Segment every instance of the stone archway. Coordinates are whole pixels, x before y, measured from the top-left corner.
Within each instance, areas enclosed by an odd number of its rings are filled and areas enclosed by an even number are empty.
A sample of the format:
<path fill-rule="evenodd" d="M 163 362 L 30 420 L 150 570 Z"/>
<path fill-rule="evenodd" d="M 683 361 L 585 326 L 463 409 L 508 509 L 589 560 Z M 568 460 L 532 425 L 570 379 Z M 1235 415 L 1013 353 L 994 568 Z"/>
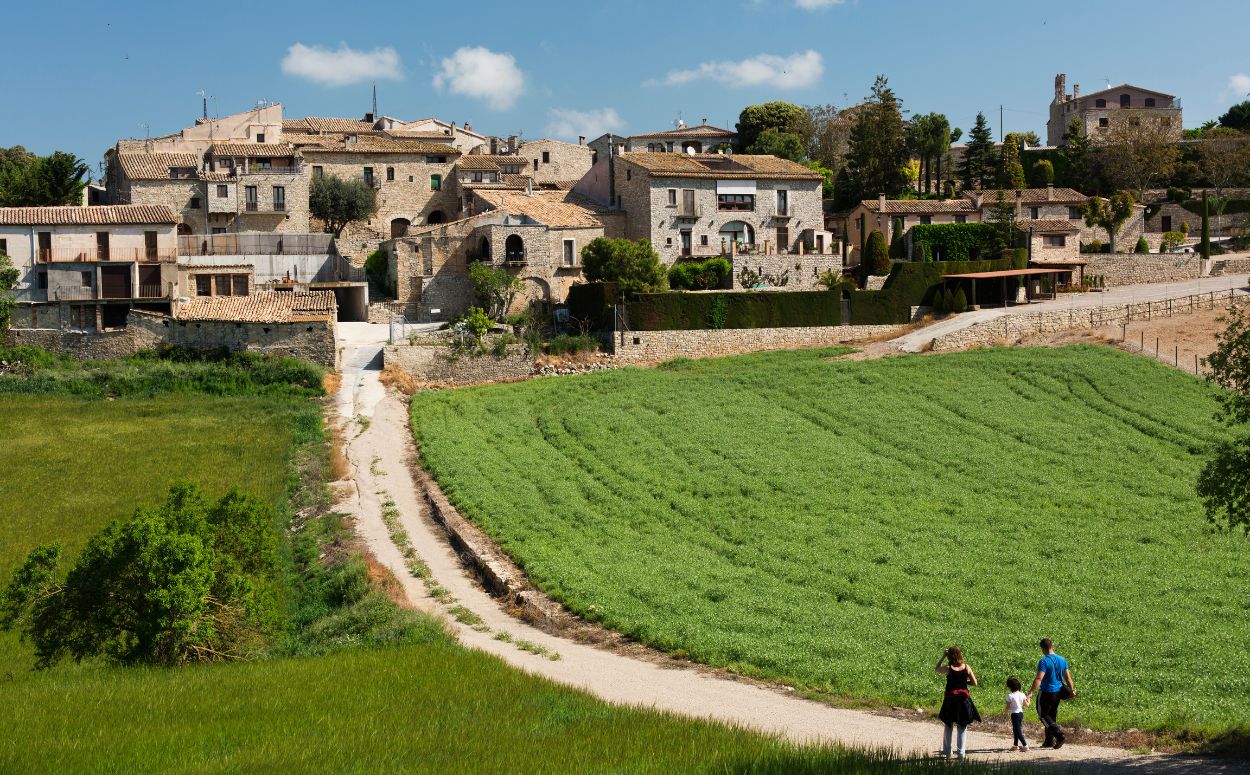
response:
<path fill-rule="evenodd" d="M 390 236 L 392 239 L 406 237 L 411 223 L 409 219 L 400 217 L 392 219 L 390 223 Z"/>
<path fill-rule="evenodd" d="M 505 261 L 510 264 L 524 264 L 526 259 L 525 254 L 525 247 L 523 239 L 518 234 L 512 234 L 507 237 L 505 241 Z"/>

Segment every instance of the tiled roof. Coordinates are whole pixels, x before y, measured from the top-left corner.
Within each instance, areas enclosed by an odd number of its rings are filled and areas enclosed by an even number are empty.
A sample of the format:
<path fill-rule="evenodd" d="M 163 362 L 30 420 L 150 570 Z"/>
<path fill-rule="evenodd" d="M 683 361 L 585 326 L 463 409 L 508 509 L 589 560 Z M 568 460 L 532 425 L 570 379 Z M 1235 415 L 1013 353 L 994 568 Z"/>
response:
<path fill-rule="evenodd" d="M 198 172 L 198 179 L 208 182 L 227 182 L 233 179 L 232 173 L 220 171 L 206 171 Z"/>
<path fill-rule="evenodd" d="M 411 139 L 441 141 L 448 141 L 452 139 L 452 134 L 448 131 L 428 131 L 396 129 L 383 130 L 385 135 L 396 139 L 406 140 Z"/>
<path fill-rule="evenodd" d="M 820 174 L 800 164 L 769 155 L 742 155 L 701 154 L 632 152 L 621 154 L 618 158 L 636 165 L 656 176 L 731 179 L 785 179 L 824 180 Z"/>
<path fill-rule="evenodd" d="M 732 137 L 736 135 L 734 131 L 710 125 L 696 125 L 676 129 L 644 134 L 632 135 L 629 139 L 665 138 L 711 136 L 718 137 Z"/>
<path fill-rule="evenodd" d="M 199 161 L 193 153 L 142 153 L 120 152 L 118 157 L 123 173 L 132 180 L 147 180 L 170 179 L 169 169 L 173 167 L 193 169 L 199 167 Z"/>
<path fill-rule="evenodd" d="M 323 117 L 307 117 L 301 119 L 283 120 L 283 130 L 293 132 L 332 133 L 352 133 L 373 130 L 375 124 L 361 120 L 343 118 Z"/>
<path fill-rule="evenodd" d="M 104 206 L 11 207 L 0 208 L 0 225 L 129 225 L 176 224 L 178 219 L 170 208 L 164 205 L 110 205 Z"/>
<path fill-rule="evenodd" d="M 1043 204 L 1048 202 L 1061 204 L 1068 203 L 1077 203 L 1086 201 L 1088 197 L 1073 189 L 1055 187 L 1050 198 L 1048 198 L 1048 188 L 1038 188 L 1020 189 L 1020 201 L 1027 205 Z M 977 192 L 967 191 L 963 192 L 964 196 L 971 198 L 974 193 L 982 194 L 982 204 L 987 205 L 996 203 L 1000 191 L 1008 202 L 1012 203 L 1016 201 L 1016 189 L 988 189 Z"/>
<path fill-rule="evenodd" d="M 862 200 L 862 205 L 872 212 L 881 212 L 887 214 L 920 214 L 963 213 L 976 212 L 971 200 L 963 199 L 937 200 L 884 200 L 885 208 L 881 209 L 881 202 L 877 199 Z"/>
<path fill-rule="evenodd" d="M 1057 232 L 1072 233 L 1081 231 L 1079 223 L 1064 219 L 1037 219 L 1017 221 L 1017 228 L 1023 231 L 1031 230 L 1038 233 L 1050 233 Z"/>
<path fill-rule="evenodd" d="M 531 194 L 500 190 L 478 191 L 478 196 L 498 209 L 505 210 L 511 214 L 528 217 L 543 225 L 556 228 L 589 227 L 603 226 L 596 213 L 599 208 L 582 197 L 561 191 L 536 191 Z"/>
<path fill-rule="evenodd" d="M 457 162 L 457 168 L 471 170 L 492 170 L 510 166 L 524 168 L 528 166 L 530 162 L 527 158 L 515 155 L 470 154 L 462 156 Z"/>
<path fill-rule="evenodd" d="M 318 137 L 318 144 L 301 147 L 304 153 L 330 152 L 345 153 L 376 153 L 438 155 L 459 155 L 460 151 L 452 146 L 421 141 L 398 140 L 370 135 L 353 135 L 349 137 Z"/>
<path fill-rule="evenodd" d="M 296 152 L 290 144 L 282 143 L 213 143 L 209 151 L 215 156 L 224 157 L 276 157 L 291 156 Z"/>
<path fill-rule="evenodd" d="M 176 305 L 175 318 L 182 320 L 206 320 L 239 322 L 280 323 L 324 319 L 335 315 L 336 305 L 334 291 L 319 290 L 315 291 L 259 291 L 247 296 L 230 296 L 190 297 L 187 301 Z"/>

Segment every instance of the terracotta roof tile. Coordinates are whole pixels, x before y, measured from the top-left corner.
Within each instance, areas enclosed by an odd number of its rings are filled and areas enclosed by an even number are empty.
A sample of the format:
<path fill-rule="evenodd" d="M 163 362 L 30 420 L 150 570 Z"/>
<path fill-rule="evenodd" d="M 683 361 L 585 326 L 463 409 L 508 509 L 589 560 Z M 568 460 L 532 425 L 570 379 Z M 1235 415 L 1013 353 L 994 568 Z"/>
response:
<path fill-rule="evenodd" d="M 283 130 L 294 132 L 303 131 L 315 133 L 351 133 L 374 130 L 374 123 L 354 119 L 327 117 L 306 117 L 306 118 L 283 121 Z"/>
<path fill-rule="evenodd" d="M 214 143 L 209 150 L 214 156 L 225 157 L 274 157 L 293 156 L 296 151 L 290 144 L 282 143 Z"/>
<path fill-rule="evenodd" d="M 306 153 L 328 152 L 345 153 L 379 153 L 435 155 L 446 156 L 459 155 L 460 151 L 452 146 L 421 141 L 398 140 L 370 135 L 352 135 L 345 137 L 318 137 L 318 145 L 303 146 L 301 150 Z"/>
<path fill-rule="evenodd" d="M 967 213 L 977 211 L 971 201 L 966 199 L 934 200 L 885 200 L 885 207 L 882 211 L 879 199 L 862 200 L 862 205 L 872 212 L 882 212 L 886 214 L 928 214 L 951 213 Z"/>
<path fill-rule="evenodd" d="M 1017 221 L 1017 228 L 1023 231 L 1031 230 L 1038 233 L 1050 233 L 1054 232 L 1075 233 L 1081 230 L 1080 223 L 1065 219 L 1037 219 Z"/>
<path fill-rule="evenodd" d="M 619 155 L 620 160 L 632 163 L 656 176 L 731 179 L 785 179 L 824 180 L 820 174 L 800 164 L 773 156 L 735 154 L 731 155 L 702 154 L 630 152 Z"/>
<path fill-rule="evenodd" d="M 664 138 L 687 137 L 719 137 L 728 138 L 737 135 L 734 131 L 710 125 L 695 125 L 676 129 L 644 134 L 632 135 L 629 139 Z"/>
<path fill-rule="evenodd" d="M 510 191 L 490 190 L 477 192 L 478 196 L 498 209 L 505 210 L 511 214 L 528 217 L 543 225 L 556 228 L 583 227 L 602 227 L 602 222 L 597 216 L 597 207 L 582 197 L 561 191 L 536 191 L 532 194 Z"/>
<path fill-rule="evenodd" d="M 314 291 L 259 291 L 247 296 L 216 296 L 206 297 L 196 296 L 176 305 L 174 317 L 181 320 L 206 320 L 239 322 L 282 323 L 303 320 L 321 319 L 334 316 L 336 309 L 334 291 L 318 290 Z"/>
<path fill-rule="evenodd" d="M 13 207 L 0 208 L 0 225 L 129 225 L 176 224 L 179 220 L 171 209 L 164 205 L 110 205 L 106 206 Z"/>
<path fill-rule="evenodd" d="M 199 159 L 192 153 L 143 153 L 121 152 L 118 157 L 123 173 L 132 180 L 147 180 L 170 179 L 169 168 L 190 168 L 195 169 L 200 166 Z"/>
<path fill-rule="evenodd" d="M 1048 188 L 1039 188 L 1021 189 L 1020 201 L 1027 205 L 1042 204 L 1049 202 L 1061 204 L 1068 203 L 1077 203 L 1086 201 L 1088 197 L 1073 189 L 1057 187 L 1053 189 L 1052 198 L 1048 198 Z M 970 198 L 975 192 L 981 194 L 983 206 L 992 204 L 997 201 L 998 193 L 1002 193 L 1007 201 L 1012 203 L 1016 202 L 1016 189 L 988 189 L 977 192 L 965 191 L 963 195 Z"/>

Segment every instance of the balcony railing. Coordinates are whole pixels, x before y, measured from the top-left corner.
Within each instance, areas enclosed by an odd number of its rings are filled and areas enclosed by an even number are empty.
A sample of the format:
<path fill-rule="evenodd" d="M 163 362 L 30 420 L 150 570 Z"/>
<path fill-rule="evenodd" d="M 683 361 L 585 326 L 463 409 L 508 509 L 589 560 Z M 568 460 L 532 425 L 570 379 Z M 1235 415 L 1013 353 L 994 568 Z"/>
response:
<path fill-rule="evenodd" d="M 296 166 L 274 166 L 266 168 L 251 167 L 245 170 L 241 166 L 234 169 L 235 174 L 240 176 L 245 175 L 261 175 L 272 174 L 291 175 L 300 174 L 304 171 L 302 167 Z"/>
<path fill-rule="evenodd" d="M 130 262 L 153 263 L 175 263 L 177 259 L 177 251 L 146 248 L 104 248 L 96 247 L 83 249 L 65 248 L 39 249 L 36 256 L 38 263 L 78 262 Z"/>
<path fill-rule="evenodd" d="M 144 299 L 163 299 L 172 297 L 173 283 L 157 283 L 153 284 L 139 284 L 139 292 L 135 298 Z"/>
<path fill-rule="evenodd" d="M 85 287 L 63 286 L 54 288 L 48 289 L 48 299 L 51 301 L 78 301 L 95 300 L 99 298 L 96 287 Z"/>
<path fill-rule="evenodd" d="M 273 210 L 276 212 L 281 212 L 286 211 L 286 205 L 284 201 L 278 202 L 273 202 Z"/>
<path fill-rule="evenodd" d="M 313 255 L 328 254 L 332 252 L 333 236 L 328 234 L 244 233 L 230 233 L 209 235 L 183 235 L 178 237 L 178 251 L 181 256 L 247 255 Z"/>
<path fill-rule="evenodd" d="M 255 201 L 248 201 L 245 205 L 246 211 L 251 212 L 257 212 L 259 207 L 259 203 Z"/>
<path fill-rule="evenodd" d="M 690 206 L 682 205 L 677 206 L 676 217 L 679 219 L 698 219 L 702 217 L 702 208 L 698 204 Z"/>

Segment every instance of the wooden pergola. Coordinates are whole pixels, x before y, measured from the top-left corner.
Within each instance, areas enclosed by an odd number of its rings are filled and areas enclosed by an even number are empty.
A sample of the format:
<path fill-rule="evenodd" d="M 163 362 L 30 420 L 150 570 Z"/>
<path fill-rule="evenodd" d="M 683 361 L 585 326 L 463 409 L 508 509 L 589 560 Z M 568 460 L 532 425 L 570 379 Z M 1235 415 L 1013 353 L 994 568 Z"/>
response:
<path fill-rule="evenodd" d="M 1050 276 L 1052 280 L 1052 287 L 1056 287 L 1060 284 L 1061 276 L 1067 275 L 1066 280 L 1070 282 L 1073 268 L 1058 266 L 1053 268 L 1033 267 L 1029 268 L 943 275 L 943 291 L 947 289 L 949 281 L 954 280 L 957 284 L 967 280 L 970 286 L 969 305 L 974 308 L 978 306 L 977 297 L 978 282 L 1001 282 L 1003 303 L 1006 307 L 1010 301 L 1007 291 L 1007 282 L 1009 278 Z M 1030 300 L 1035 298 L 1027 284 L 1026 293 Z"/>

